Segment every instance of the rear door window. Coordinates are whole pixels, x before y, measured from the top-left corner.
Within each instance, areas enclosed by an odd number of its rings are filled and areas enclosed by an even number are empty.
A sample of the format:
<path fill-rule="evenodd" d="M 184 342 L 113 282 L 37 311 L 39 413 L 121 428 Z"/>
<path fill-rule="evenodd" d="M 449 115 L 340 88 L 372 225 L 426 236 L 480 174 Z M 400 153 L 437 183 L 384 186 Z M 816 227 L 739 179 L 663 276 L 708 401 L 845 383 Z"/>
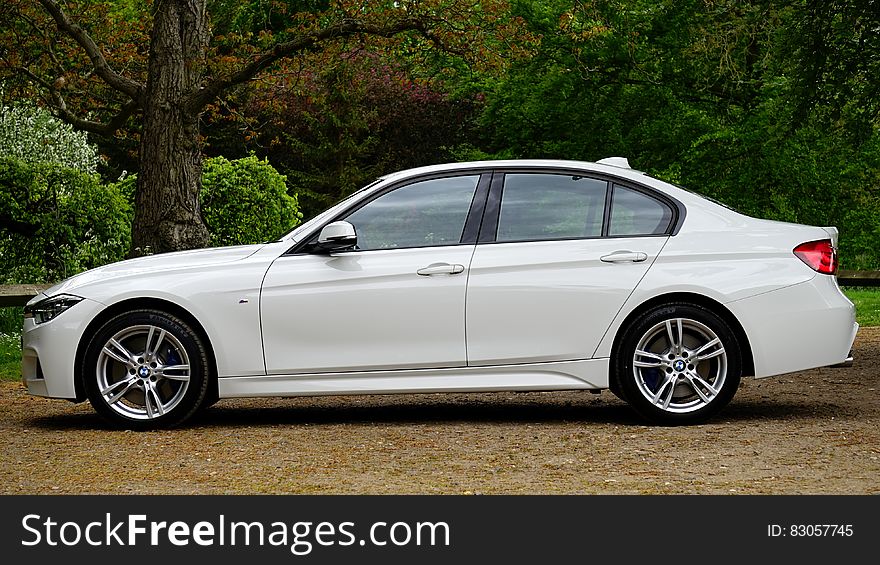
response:
<path fill-rule="evenodd" d="M 580 176 L 557 174 L 506 174 L 504 182 L 496 238 L 498 242 L 531 241 L 601 237 L 607 182 Z"/>

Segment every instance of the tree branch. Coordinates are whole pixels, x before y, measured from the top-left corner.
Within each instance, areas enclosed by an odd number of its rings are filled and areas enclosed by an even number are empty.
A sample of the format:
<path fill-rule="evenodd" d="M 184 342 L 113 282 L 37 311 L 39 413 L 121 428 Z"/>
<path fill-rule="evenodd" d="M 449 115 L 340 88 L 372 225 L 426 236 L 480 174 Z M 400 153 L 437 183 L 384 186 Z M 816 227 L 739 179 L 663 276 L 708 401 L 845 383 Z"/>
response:
<path fill-rule="evenodd" d="M 122 76 L 111 68 L 104 57 L 99 47 L 86 31 L 73 22 L 54 0 L 38 0 L 55 21 L 59 29 L 76 41 L 84 50 L 90 59 L 98 76 L 102 78 L 108 85 L 134 99 L 139 98 L 144 86 L 140 83 Z"/>
<path fill-rule="evenodd" d="M 80 118 L 68 110 L 61 96 L 57 91 L 52 91 L 53 100 L 52 107 L 56 109 L 60 118 L 74 126 L 75 128 L 104 136 L 111 137 L 123 126 L 128 119 L 138 108 L 138 103 L 134 100 L 123 106 L 118 113 L 106 122 L 98 122 L 91 120 Z"/>
<path fill-rule="evenodd" d="M 51 83 L 37 75 L 25 67 L 12 67 L 13 69 L 26 76 L 47 90 L 52 98 L 48 101 L 49 105 L 56 110 L 58 117 L 79 129 L 93 133 L 110 137 L 123 126 L 129 117 L 140 107 L 138 99 L 133 99 L 123 106 L 118 113 L 106 122 L 99 122 L 78 117 L 69 110 L 59 90 Z"/>
<path fill-rule="evenodd" d="M 384 26 L 367 23 L 352 19 L 345 20 L 321 29 L 306 33 L 286 42 L 280 43 L 265 51 L 236 71 L 209 83 L 188 97 L 187 106 L 191 111 L 199 111 L 227 89 L 250 80 L 276 62 L 283 58 L 308 50 L 323 41 L 348 37 L 359 34 L 364 34 L 385 37 L 390 37 L 406 31 L 417 31 L 429 39 L 434 39 L 423 19 L 407 18 Z"/>

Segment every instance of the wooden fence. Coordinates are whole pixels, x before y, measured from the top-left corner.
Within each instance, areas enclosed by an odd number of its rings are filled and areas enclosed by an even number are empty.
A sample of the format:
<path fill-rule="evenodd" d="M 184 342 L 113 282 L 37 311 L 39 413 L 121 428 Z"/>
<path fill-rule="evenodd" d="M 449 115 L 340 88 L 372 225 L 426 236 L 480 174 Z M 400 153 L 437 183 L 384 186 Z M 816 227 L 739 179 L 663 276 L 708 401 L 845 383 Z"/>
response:
<path fill-rule="evenodd" d="M 51 286 L 47 284 L 21 284 L 19 285 L 0 285 L 0 307 L 22 306 L 35 295 Z M 837 276 L 840 286 L 880 286 L 880 271 L 860 271 L 840 270 Z"/>

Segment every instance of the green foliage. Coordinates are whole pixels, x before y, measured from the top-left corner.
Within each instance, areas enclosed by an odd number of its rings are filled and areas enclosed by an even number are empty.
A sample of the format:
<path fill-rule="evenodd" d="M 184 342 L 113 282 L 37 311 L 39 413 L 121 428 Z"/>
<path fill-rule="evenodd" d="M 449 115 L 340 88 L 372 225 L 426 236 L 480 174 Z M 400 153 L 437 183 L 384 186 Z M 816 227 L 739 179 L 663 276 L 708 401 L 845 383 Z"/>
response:
<path fill-rule="evenodd" d="M 287 195 L 286 178 L 265 161 L 252 156 L 230 161 L 223 157 L 210 158 L 205 160 L 202 180 L 203 186 L 201 198 L 203 215 L 211 233 L 212 245 L 234 245 L 260 242 L 276 238 L 296 226 L 301 218 L 296 197 Z"/>
<path fill-rule="evenodd" d="M 876 288 L 848 288 L 843 290 L 846 295 L 856 306 L 857 322 L 863 327 L 876 326 L 880 326 L 880 289 Z"/>
<path fill-rule="evenodd" d="M 840 228 L 841 266 L 851 269 L 880 269 L 880 33 L 880 15 L 875 0 L 709 1 L 649 0 L 510 0 L 510 5 L 478 3 L 461 27 L 469 50 L 507 63 L 489 68 L 435 47 L 451 40 L 451 35 L 435 35 L 430 44 L 414 36 L 395 43 L 351 38 L 325 53 L 312 53 L 277 66 L 275 79 L 249 82 L 208 108 L 204 117 L 207 153 L 232 158 L 257 153 L 284 175 L 290 191 L 298 194 L 298 208 L 311 215 L 388 171 L 444 161 L 526 157 L 594 160 L 613 155 L 627 156 L 634 167 L 716 198 L 750 215 Z M 325 9 L 367 14 L 379 9 L 432 10 L 450 17 L 449 2 L 330 2 L 326 0 L 268 1 L 208 0 L 214 36 L 209 66 L 215 76 L 227 72 L 273 41 L 288 39 Z M 270 207 L 274 220 L 262 216 L 261 200 L 249 189 L 226 195 L 203 196 L 216 243 L 236 243 L 274 236 L 297 220 Z M 147 4 L 133 0 L 112 3 L 109 22 L 124 19 L 143 32 Z M 52 138 L 29 130 L 23 136 L 0 126 L 0 143 L 32 144 L 14 154 L 27 159 L 45 149 L 30 142 Z M 514 19 L 523 33 L 500 40 L 478 32 L 481 22 Z M 141 43 L 113 33 L 101 36 L 115 53 L 140 51 Z M 112 170 L 133 169 L 114 140 L 104 140 L 101 153 L 113 155 Z M 64 89 L 68 104 L 88 88 Z M 118 185 L 123 194 L 133 193 L 132 176 Z M 59 52 L 65 63 L 77 61 Z M 65 142 L 47 144 L 63 150 Z"/>
<path fill-rule="evenodd" d="M 277 85 L 256 90 L 242 110 L 262 125 L 247 146 L 269 159 L 287 178 L 292 191 L 298 194 L 300 206 L 307 215 L 313 215 L 384 174 L 402 169 L 453 160 L 450 148 L 466 140 L 476 105 L 469 96 L 454 97 L 439 80 L 418 79 L 401 63 L 377 53 L 353 50 L 309 73 L 297 84 Z M 240 133 L 215 130 L 208 130 L 220 135 L 210 142 L 215 150 L 234 156 L 226 139 L 232 134 L 241 148 Z"/>
<path fill-rule="evenodd" d="M 33 282 L 40 283 L 60 280 L 79 272 L 124 258 L 130 245 L 131 206 L 116 185 L 102 185 L 96 175 L 54 165 L 25 163 L 16 159 L 0 158 L 0 218 L 3 228 L 0 232 L 0 284 Z"/>
<path fill-rule="evenodd" d="M 0 239 L 0 284 L 54 282 L 91 268 L 124 259 L 129 249 L 136 175 L 130 175 L 113 184 L 101 184 L 98 176 L 54 165 L 25 163 L 17 159 L 0 158 Z M 219 245 L 253 243 L 272 239 L 294 227 L 300 219 L 296 198 L 288 195 L 284 177 L 266 162 L 253 156 L 233 161 L 221 158 L 206 159 L 203 176 L 203 213 L 212 232 L 212 244 Z"/>
<path fill-rule="evenodd" d="M 57 165 L 89 173 L 94 173 L 99 162 L 96 146 L 90 144 L 85 133 L 74 130 L 72 126 L 53 117 L 47 110 L 26 104 L 14 106 L 0 105 L 0 157 L 14 158 L 27 163 L 40 163 Z"/>
<path fill-rule="evenodd" d="M 500 157 L 537 157 L 592 160 L 614 155 L 627 156 L 634 167 L 716 198 L 753 216 L 840 228 L 841 264 L 850 269 L 880 269 L 880 121 L 880 42 L 875 31 L 880 22 L 880 14 L 869 0 L 777 3 L 722 1 L 686 2 L 643 0 L 605 0 L 588 3 L 517 1 L 513 7 L 543 39 L 535 56 L 512 66 L 507 76 L 490 84 L 481 121 L 484 139 L 470 141 L 457 155 L 467 156 L 484 152 Z"/>

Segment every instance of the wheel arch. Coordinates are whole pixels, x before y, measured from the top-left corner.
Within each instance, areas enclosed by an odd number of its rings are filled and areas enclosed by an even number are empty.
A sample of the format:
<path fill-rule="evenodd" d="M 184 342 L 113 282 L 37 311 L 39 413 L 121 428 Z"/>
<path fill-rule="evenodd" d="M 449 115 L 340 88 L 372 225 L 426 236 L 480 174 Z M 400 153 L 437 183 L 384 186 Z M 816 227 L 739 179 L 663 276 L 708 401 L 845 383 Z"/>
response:
<path fill-rule="evenodd" d="M 742 325 L 734 314 L 721 303 L 707 296 L 690 292 L 674 292 L 655 296 L 645 301 L 631 311 L 619 326 L 614 338 L 611 351 L 611 359 L 616 358 L 618 348 L 627 329 L 635 319 L 654 307 L 675 302 L 686 302 L 707 308 L 727 322 L 733 331 L 741 348 L 741 352 L 743 371 L 743 376 L 753 376 L 755 372 L 755 366 L 753 352 L 747 335 Z"/>
<path fill-rule="evenodd" d="M 140 297 L 123 300 L 107 307 L 91 320 L 83 333 L 77 348 L 74 367 L 75 402 L 81 402 L 87 398 L 83 382 L 82 365 L 86 350 L 94 334 L 101 326 L 114 317 L 123 313 L 135 310 L 146 309 L 160 310 L 178 317 L 186 322 L 198 335 L 203 341 L 207 350 L 211 373 L 209 380 L 206 398 L 206 405 L 218 399 L 217 366 L 216 356 L 210 338 L 202 325 L 188 310 L 173 302 L 164 299 L 151 297 Z"/>

